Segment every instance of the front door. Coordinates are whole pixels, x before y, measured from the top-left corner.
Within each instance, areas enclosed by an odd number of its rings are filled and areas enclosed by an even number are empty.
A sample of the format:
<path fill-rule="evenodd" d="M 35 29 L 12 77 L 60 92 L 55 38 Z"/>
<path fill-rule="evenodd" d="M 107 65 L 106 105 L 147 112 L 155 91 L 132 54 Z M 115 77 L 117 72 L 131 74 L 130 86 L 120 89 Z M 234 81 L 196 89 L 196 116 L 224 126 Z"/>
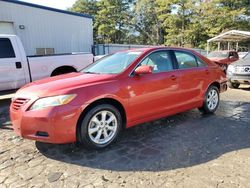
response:
<path fill-rule="evenodd" d="M 145 65 L 149 65 L 153 67 L 153 73 L 137 76 L 132 74 L 129 78 L 129 81 L 127 87 L 127 92 L 129 95 L 130 115 L 131 119 L 128 121 L 132 122 L 139 119 L 149 118 L 152 116 L 156 116 L 166 112 L 174 107 L 178 102 L 179 98 L 178 94 L 179 84 L 179 76 L 178 71 L 174 70 L 171 56 L 169 52 L 165 50 L 166 51 L 157 51 L 152 53 L 145 58 L 138 66 Z"/>
<path fill-rule="evenodd" d="M 21 58 L 19 53 L 15 53 L 16 50 L 18 50 L 16 42 L 14 39 L 4 38 L 0 38 L 0 91 L 14 89 L 16 89 L 22 86 L 26 83 L 23 65 L 22 66 Z M 15 46 L 15 48 L 12 47 Z"/>

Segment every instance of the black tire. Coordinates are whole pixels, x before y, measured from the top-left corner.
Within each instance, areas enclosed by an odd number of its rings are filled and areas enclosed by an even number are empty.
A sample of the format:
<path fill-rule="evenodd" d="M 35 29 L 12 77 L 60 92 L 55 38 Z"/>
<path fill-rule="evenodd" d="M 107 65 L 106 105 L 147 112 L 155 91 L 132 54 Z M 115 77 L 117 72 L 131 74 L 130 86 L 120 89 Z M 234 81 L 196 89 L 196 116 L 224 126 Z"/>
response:
<path fill-rule="evenodd" d="M 203 105 L 202 107 L 198 108 L 200 112 L 202 112 L 204 114 L 213 114 L 217 109 L 219 105 L 220 100 L 220 96 L 219 89 L 215 86 L 211 85 L 213 86 L 210 86 L 206 92 L 204 100 Z M 211 103 L 208 102 L 209 98 L 209 94 L 213 91 L 215 91 L 217 95 L 218 99 L 216 104 L 212 109 L 209 104 Z"/>
<path fill-rule="evenodd" d="M 232 89 L 238 89 L 240 85 L 239 83 L 233 83 L 229 81 L 228 83 L 228 87 Z"/>
<path fill-rule="evenodd" d="M 80 126 L 78 130 L 79 131 L 77 135 L 78 135 L 78 142 L 85 147 L 91 149 L 99 149 L 104 148 L 108 146 L 112 143 L 116 141 L 122 129 L 122 119 L 120 111 L 112 105 L 106 104 L 103 104 L 96 106 L 89 110 L 85 116 L 80 120 L 79 125 Z M 107 111 L 111 113 L 111 114 L 115 116 L 117 124 L 117 128 L 111 140 L 110 140 L 106 143 L 98 144 L 93 141 L 93 137 L 91 140 L 91 136 L 93 135 L 90 136 L 88 131 L 89 129 L 91 119 L 99 113 L 104 112 L 102 111 Z M 99 128 L 97 129 L 102 129 L 102 133 L 103 132 L 105 128 Z M 96 132 L 97 135 L 100 132 Z M 97 126 L 97 125 L 98 124 L 94 125 Z"/>

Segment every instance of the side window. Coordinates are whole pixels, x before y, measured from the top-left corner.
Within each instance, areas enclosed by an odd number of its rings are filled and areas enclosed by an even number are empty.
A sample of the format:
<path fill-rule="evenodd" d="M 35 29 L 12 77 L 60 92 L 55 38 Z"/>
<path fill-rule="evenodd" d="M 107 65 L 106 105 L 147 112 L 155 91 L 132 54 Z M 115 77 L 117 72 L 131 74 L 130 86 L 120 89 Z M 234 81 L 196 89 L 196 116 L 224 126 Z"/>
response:
<path fill-rule="evenodd" d="M 12 46 L 11 41 L 7 38 L 0 38 L 0 58 L 15 58 L 15 55 L 14 50 Z"/>
<path fill-rule="evenodd" d="M 178 66 L 179 64 L 179 69 L 184 69 L 196 67 L 198 66 L 196 60 L 196 58 L 192 55 L 188 53 L 179 51 L 175 51 L 175 55 L 177 60 Z"/>
<path fill-rule="evenodd" d="M 207 65 L 205 62 L 198 57 L 195 59 L 197 59 L 198 67 L 206 67 Z"/>
<path fill-rule="evenodd" d="M 168 71 L 173 70 L 173 66 L 170 55 L 169 54 L 167 51 L 157 51 L 159 52 L 154 52 L 148 56 L 141 62 L 140 66 L 143 65 L 148 65 L 153 67 L 153 73 L 165 72 Z"/>

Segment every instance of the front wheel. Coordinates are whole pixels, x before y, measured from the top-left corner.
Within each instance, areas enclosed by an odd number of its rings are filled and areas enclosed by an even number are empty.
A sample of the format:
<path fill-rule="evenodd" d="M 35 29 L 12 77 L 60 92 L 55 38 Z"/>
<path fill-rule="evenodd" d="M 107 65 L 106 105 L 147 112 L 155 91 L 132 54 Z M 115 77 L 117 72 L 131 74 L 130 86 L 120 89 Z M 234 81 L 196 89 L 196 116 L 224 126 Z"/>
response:
<path fill-rule="evenodd" d="M 202 113 L 206 114 L 210 114 L 214 113 L 217 109 L 219 105 L 220 96 L 219 95 L 219 91 L 217 87 L 215 86 L 210 86 L 207 91 L 205 97 L 203 104 L 204 105 L 200 108 L 199 109 Z"/>
<path fill-rule="evenodd" d="M 80 132 L 78 140 L 79 140 L 81 144 L 88 148 L 97 149 L 98 149 L 106 147 L 116 140 L 121 130 L 122 126 L 122 120 L 120 112 L 114 106 L 107 104 L 103 104 L 92 108 L 85 116 L 80 123 L 80 128 L 79 130 Z"/>

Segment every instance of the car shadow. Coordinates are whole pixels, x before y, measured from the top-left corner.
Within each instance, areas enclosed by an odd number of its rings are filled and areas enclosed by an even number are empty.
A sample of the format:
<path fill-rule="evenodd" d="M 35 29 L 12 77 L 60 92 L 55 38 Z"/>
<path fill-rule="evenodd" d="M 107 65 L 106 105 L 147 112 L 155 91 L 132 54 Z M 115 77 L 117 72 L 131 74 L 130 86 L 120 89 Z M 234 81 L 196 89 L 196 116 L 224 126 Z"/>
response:
<path fill-rule="evenodd" d="M 213 160 L 226 153 L 236 151 L 250 147 L 250 127 L 249 123 L 250 111 L 250 103 L 246 103 L 226 101 L 222 101 L 221 105 L 215 115 L 201 115 L 197 110 L 193 110 L 175 115 L 170 117 L 147 123 L 125 130 L 118 141 L 109 147 L 98 151 L 94 150 L 88 150 L 81 147 L 77 147 L 73 144 L 55 145 L 36 142 L 37 149 L 45 156 L 49 158 L 67 163 L 86 167 L 109 170 L 120 171 L 157 171 L 170 170 L 194 166 Z"/>
<path fill-rule="evenodd" d="M 239 88 L 242 90 L 246 91 L 250 91 L 250 87 L 248 88 Z"/>
<path fill-rule="evenodd" d="M 10 99 L 4 99 L 0 100 L 0 129 L 12 130 L 11 125 L 10 119 L 9 116 L 9 108 L 11 101 Z"/>
<path fill-rule="evenodd" d="M 242 90 L 246 91 L 250 91 L 250 86 L 244 85 L 246 86 L 240 86 L 239 89 Z"/>

